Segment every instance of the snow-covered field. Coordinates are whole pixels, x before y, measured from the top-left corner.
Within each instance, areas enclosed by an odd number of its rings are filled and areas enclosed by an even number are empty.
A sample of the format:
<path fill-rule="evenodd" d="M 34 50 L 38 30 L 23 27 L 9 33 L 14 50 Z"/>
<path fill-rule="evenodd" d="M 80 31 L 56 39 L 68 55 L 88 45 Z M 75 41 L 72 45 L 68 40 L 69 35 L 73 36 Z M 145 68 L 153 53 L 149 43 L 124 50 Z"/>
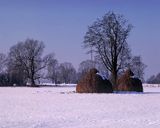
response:
<path fill-rule="evenodd" d="M 0 87 L 0 128 L 160 128 L 160 87 L 144 87 L 144 93 L 136 93 L 128 94 L 130 93 L 110 94 L 78 94 L 74 93 L 76 87 L 43 87 L 39 88 L 15 87 Z"/>

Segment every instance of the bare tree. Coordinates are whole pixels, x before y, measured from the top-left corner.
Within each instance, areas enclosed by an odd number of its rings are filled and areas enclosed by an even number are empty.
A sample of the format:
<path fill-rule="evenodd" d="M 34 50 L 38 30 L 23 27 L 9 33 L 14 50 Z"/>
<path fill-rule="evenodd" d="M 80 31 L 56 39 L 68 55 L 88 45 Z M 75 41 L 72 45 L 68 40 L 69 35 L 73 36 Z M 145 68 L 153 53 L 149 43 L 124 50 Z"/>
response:
<path fill-rule="evenodd" d="M 6 65 L 7 63 L 7 58 L 5 54 L 1 53 L 0 54 L 0 86 L 7 86 L 8 84 L 9 79 L 8 81 L 8 75 L 6 71 L 7 67 Z"/>
<path fill-rule="evenodd" d="M 93 50 L 99 59 L 100 57 L 100 59 L 106 68 L 107 69 L 111 72 L 112 77 L 112 81 L 114 85 L 116 85 L 117 77 L 119 70 L 125 68 L 126 65 L 127 67 L 130 57 L 130 50 L 126 41 L 130 31 L 131 31 L 132 25 L 127 22 L 122 15 L 119 15 L 112 12 L 108 12 L 110 13 L 105 14 L 103 18 L 96 21 L 89 27 L 87 32 L 84 38 L 84 43 L 83 41 L 84 47 L 84 48 L 88 48 L 90 49 L 92 48 L 91 52 L 93 52 Z"/>
<path fill-rule="evenodd" d="M 5 70 L 7 59 L 6 55 L 2 53 L 0 53 L 0 73 L 1 73 Z"/>
<path fill-rule="evenodd" d="M 25 71 L 23 67 L 23 66 L 18 65 L 15 63 L 16 62 L 12 60 L 14 59 L 10 57 L 12 56 L 8 56 L 7 67 L 6 73 L 7 71 L 9 82 L 8 80 L 8 85 L 13 86 L 15 84 L 18 86 L 22 86 L 26 85 L 27 79 Z"/>
<path fill-rule="evenodd" d="M 82 61 L 79 65 L 78 71 L 82 76 L 87 73 L 90 69 L 94 67 L 95 66 L 93 66 L 95 62 L 92 60 L 84 60 L 86 61 Z"/>
<path fill-rule="evenodd" d="M 134 56 L 131 60 L 130 67 L 131 69 L 134 73 L 134 75 L 143 81 L 144 81 L 144 71 L 147 66 L 143 63 L 141 57 L 139 56 Z"/>
<path fill-rule="evenodd" d="M 22 69 L 28 79 L 31 83 L 31 86 L 36 86 L 35 80 L 39 79 L 41 76 L 41 70 L 45 68 L 47 66 L 48 60 L 51 57 L 49 56 L 42 57 L 43 51 L 45 46 L 44 46 L 43 42 L 37 41 L 39 40 L 28 39 L 23 42 L 20 42 L 15 45 L 12 47 L 11 47 L 9 55 L 10 59 L 10 60 L 14 66 L 14 67 Z"/>
<path fill-rule="evenodd" d="M 0 54 L 0 85 L 3 86 L 13 86 L 14 84 L 19 85 L 25 85 L 23 84 L 25 80 L 24 79 L 23 70 L 19 67 L 20 68 L 16 67 L 18 68 L 14 67 L 14 66 L 10 60 L 9 57 L 8 58 L 5 54 L 1 53 Z"/>
<path fill-rule="evenodd" d="M 58 80 L 59 72 L 59 66 L 58 61 L 59 60 L 55 59 L 54 54 L 51 54 L 51 57 L 48 64 L 47 69 L 47 78 L 53 82 L 51 83 L 53 83 L 57 84 Z"/>
<path fill-rule="evenodd" d="M 78 79 L 79 79 L 83 76 L 92 68 L 96 68 L 98 70 L 100 75 L 104 76 L 106 78 L 108 76 L 108 72 L 104 66 L 99 60 L 98 62 L 95 58 L 95 60 L 86 60 L 81 62 L 78 69 Z"/>
<path fill-rule="evenodd" d="M 64 62 L 66 63 L 61 63 L 59 67 L 60 81 L 64 83 L 73 83 L 74 82 L 75 84 L 76 80 L 76 71 L 72 64 L 68 62 Z"/>

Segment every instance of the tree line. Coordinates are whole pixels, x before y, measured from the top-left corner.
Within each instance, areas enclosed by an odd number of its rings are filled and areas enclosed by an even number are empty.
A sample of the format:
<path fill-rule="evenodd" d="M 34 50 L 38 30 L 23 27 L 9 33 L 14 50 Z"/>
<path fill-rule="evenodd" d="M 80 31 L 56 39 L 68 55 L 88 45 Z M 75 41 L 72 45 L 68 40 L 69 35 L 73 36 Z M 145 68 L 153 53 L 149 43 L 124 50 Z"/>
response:
<path fill-rule="evenodd" d="M 93 67 L 93 64 L 104 74 L 108 73 L 104 70 L 103 65 L 97 62 L 89 60 L 82 61 L 79 65 L 77 72 L 74 66 L 69 62 L 59 63 L 57 59 L 55 58 L 55 54 L 53 53 L 49 53 L 51 54 L 44 55 L 44 51 L 45 47 L 44 43 L 41 41 L 36 40 L 32 39 L 26 39 L 26 40 L 19 42 L 11 47 L 8 54 L 0 53 L 0 86 L 15 86 L 13 85 L 20 86 L 27 86 L 29 85 L 35 87 L 33 86 L 38 86 L 41 81 L 45 81 L 48 80 L 49 82 L 57 84 L 62 83 L 77 83 L 78 80 L 87 72 Z"/>
<path fill-rule="evenodd" d="M 59 63 L 55 57 L 55 53 L 51 53 L 47 55 L 44 55 L 44 49 L 45 47 L 44 42 L 32 39 L 27 39 L 24 41 L 19 42 L 10 48 L 8 55 L 1 53 L 0 56 L 0 85 L 14 85 L 12 84 L 21 85 L 25 85 L 29 82 L 31 86 L 37 86 L 39 82 L 43 79 L 49 80 L 53 83 L 75 83 L 90 69 L 94 67 L 98 69 L 101 75 L 111 80 L 112 84 L 116 86 L 118 76 L 124 72 L 128 68 L 134 71 L 135 76 L 143 80 L 144 72 L 146 65 L 142 62 L 142 58 L 139 56 L 134 56 L 131 54 L 131 50 L 127 42 L 127 39 L 132 28 L 132 25 L 125 19 L 123 15 L 117 14 L 113 12 L 107 12 L 101 19 L 97 19 L 91 26 L 89 26 L 84 38 L 83 44 L 84 48 L 89 48 L 87 53 L 91 54 L 91 59 L 82 61 L 79 66 L 78 70 L 77 72 L 73 65 L 69 62 Z"/>
<path fill-rule="evenodd" d="M 148 78 L 146 82 L 150 84 L 160 84 L 160 73 L 156 74 L 158 75 L 152 75 L 152 76 Z"/>
<path fill-rule="evenodd" d="M 8 55 L 6 55 L 2 53 L 0 53 L 0 86 L 15 86 L 13 85 L 21 86 L 25 86 L 29 83 L 30 86 L 39 86 L 37 85 L 41 82 L 40 81 L 48 80 L 52 83 L 58 84 L 61 83 L 77 83 L 79 79 L 85 75 L 91 68 L 96 67 L 99 71 L 102 76 L 106 78 L 110 78 L 110 75 L 108 71 L 105 67 L 100 61 L 94 60 L 85 60 L 80 63 L 79 66 L 78 70 L 76 71 L 75 67 L 69 62 L 59 63 L 57 59 L 55 58 L 55 54 L 53 53 L 47 54 L 49 55 L 44 55 L 43 53 L 45 46 L 43 42 L 37 40 L 31 39 L 26 39 L 25 41 L 19 42 L 10 48 Z M 143 71 L 144 65 L 142 61 L 140 56 L 134 56 L 132 60 L 132 68 L 135 72 L 137 76 L 143 79 Z"/>
<path fill-rule="evenodd" d="M 66 62 L 59 64 L 57 59 L 55 57 L 54 53 L 49 53 L 51 54 L 45 55 L 43 54 L 45 46 L 43 42 L 41 41 L 36 40 L 32 39 L 26 39 L 25 41 L 19 42 L 10 48 L 8 55 L 6 55 L 2 53 L 0 53 L 0 85 L 3 86 L 12 86 L 14 85 L 25 86 L 28 84 L 31 86 L 38 86 L 39 82 L 45 80 L 49 80 L 53 83 L 57 84 L 58 83 L 76 83 L 77 81 L 77 77 L 76 70 L 73 66 L 72 63 Z"/>

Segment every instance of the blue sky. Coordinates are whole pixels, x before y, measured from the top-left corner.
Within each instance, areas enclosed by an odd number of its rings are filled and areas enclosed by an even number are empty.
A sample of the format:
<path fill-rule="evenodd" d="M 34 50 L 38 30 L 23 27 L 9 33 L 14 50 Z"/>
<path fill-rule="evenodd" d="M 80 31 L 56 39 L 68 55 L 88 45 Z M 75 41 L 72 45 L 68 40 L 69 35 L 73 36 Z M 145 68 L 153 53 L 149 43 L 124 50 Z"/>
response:
<path fill-rule="evenodd" d="M 45 52 L 46 53 L 54 52 L 59 62 L 72 62 L 75 67 L 77 68 L 80 62 L 84 60 L 89 59 L 89 55 L 84 54 L 86 51 L 82 47 L 83 38 L 87 30 L 87 26 L 91 25 L 97 18 L 101 18 L 103 15 L 109 11 L 113 11 L 116 13 L 123 14 L 134 27 L 132 30 L 128 39 L 128 42 L 132 50 L 133 55 L 141 55 L 144 62 L 147 65 L 145 78 L 147 78 L 151 75 L 160 72 L 160 67 L 159 69 L 160 61 L 159 57 L 160 53 L 160 14 L 160 4 L 159 0 L 94 0 L 0 0 L 0 42 L 1 46 L 0 48 L 0 52 L 7 53 L 10 47 L 15 44 L 19 41 L 23 41 L 27 38 L 32 38 L 43 41 L 46 45 Z"/>

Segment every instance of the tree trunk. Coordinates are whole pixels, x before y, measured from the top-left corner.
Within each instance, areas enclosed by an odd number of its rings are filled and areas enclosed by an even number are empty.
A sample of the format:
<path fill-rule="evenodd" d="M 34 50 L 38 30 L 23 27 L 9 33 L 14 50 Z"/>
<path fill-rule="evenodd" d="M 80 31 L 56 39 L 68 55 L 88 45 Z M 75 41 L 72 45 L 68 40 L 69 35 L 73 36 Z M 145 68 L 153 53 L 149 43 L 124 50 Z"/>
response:
<path fill-rule="evenodd" d="M 111 76 L 112 74 L 112 79 L 111 77 L 113 86 L 114 87 L 118 86 L 117 85 L 117 71 L 113 70 Z"/>
<path fill-rule="evenodd" d="M 34 72 L 32 72 L 31 79 L 31 87 L 38 87 L 35 83 L 34 76 Z"/>
<path fill-rule="evenodd" d="M 35 82 L 33 78 L 31 78 L 31 87 L 36 87 L 36 86 Z"/>

